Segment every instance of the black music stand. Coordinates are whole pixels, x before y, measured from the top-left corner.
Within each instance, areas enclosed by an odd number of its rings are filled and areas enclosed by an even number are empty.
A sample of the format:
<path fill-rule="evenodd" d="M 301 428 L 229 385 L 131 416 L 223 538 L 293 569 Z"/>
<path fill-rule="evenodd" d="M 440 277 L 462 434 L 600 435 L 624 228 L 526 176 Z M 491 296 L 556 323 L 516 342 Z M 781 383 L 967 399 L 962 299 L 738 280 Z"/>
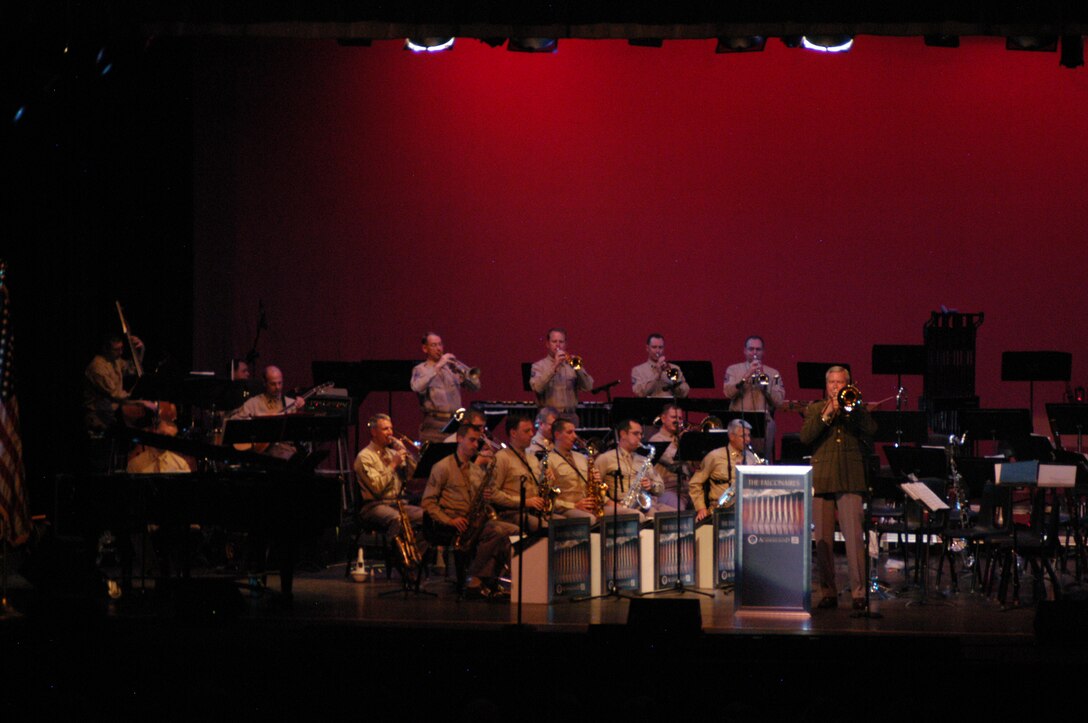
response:
<path fill-rule="evenodd" d="M 613 425 L 624 419 L 632 419 L 645 426 L 652 426 L 654 421 L 660 414 L 665 404 L 675 403 L 672 399 L 661 397 L 615 397 L 612 402 L 612 419 Z"/>
<path fill-rule="evenodd" d="M 1088 404 L 1064 404 L 1046 403 L 1047 414 L 1054 437 L 1060 447 L 1060 435 L 1073 433 L 1077 434 L 1077 452 L 1083 452 L 1083 436 L 1088 427 Z"/>
<path fill-rule="evenodd" d="M 521 362 L 521 370 L 523 386 L 523 390 L 528 392 L 535 393 L 530 385 L 532 362 Z"/>
<path fill-rule="evenodd" d="M 1022 408 L 1013 409 L 964 409 L 959 414 L 960 429 L 976 442 L 983 439 L 994 441 L 1010 441 L 1031 435 L 1032 429 L 1032 422 L 1030 410 Z"/>
<path fill-rule="evenodd" d="M 893 475 L 899 478 L 904 478 L 911 474 L 921 478 L 927 477 L 945 479 L 949 476 L 947 454 L 944 449 L 933 447 L 916 447 L 884 445 L 883 449 L 888 459 Z"/>
<path fill-rule="evenodd" d="M 224 444 L 294 442 L 309 442 L 316 443 L 338 440 L 343 427 L 343 420 L 337 417 L 298 413 L 272 415 L 243 419 L 226 420 L 223 440 Z"/>
<path fill-rule="evenodd" d="M 798 386 L 802 389 L 817 389 L 823 391 L 826 387 L 826 372 L 833 366 L 842 366 L 850 372 L 851 368 L 850 364 L 843 362 L 797 362 Z M 854 379 L 851 371 L 851 379 Z"/>
<path fill-rule="evenodd" d="M 670 361 L 669 363 L 679 366 L 683 374 L 685 381 L 691 389 L 716 389 L 718 383 L 714 375 L 712 362 L 707 360 L 685 360 L 683 361 Z"/>
<path fill-rule="evenodd" d="M 323 379 L 332 381 L 336 386 L 347 389 L 348 393 L 360 402 L 371 392 L 388 392 L 388 411 L 392 414 L 392 392 L 410 392 L 412 370 L 419 362 L 415 360 L 363 360 L 357 362 L 335 361 L 312 361 L 311 369 L 314 379 Z"/>
<path fill-rule="evenodd" d="M 874 441 L 883 442 L 893 442 L 897 446 L 908 444 L 922 445 L 928 441 L 928 427 L 925 413 L 918 411 L 913 412 L 895 411 L 874 411 L 869 412 L 877 426 L 877 430 L 874 436 Z"/>
<path fill-rule="evenodd" d="M 230 380 L 213 376 L 191 375 L 181 380 L 177 386 L 177 397 L 172 400 L 180 404 L 190 404 L 195 407 L 215 411 L 230 411 L 238 408 L 254 393 L 246 380 Z"/>
<path fill-rule="evenodd" d="M 903 374 L 914 375 L 924 375 L 926 370 L 926 349 L 924 345 L 872 345 L 872 374 L 893 374 L 897 375 L 896 414 L 902 414 L 902 402 L 905 391 L 902 384 L 902 378 Z M 904 423 L 896 418 L 895 423 L 898 435 L 901 431 Z M 903 444 L 901 434 L 894 440 L 896 445 Z"/>
<path fill-rule="evenodd" d="M 1029 413 L 1034 416 L 1034 381 L 1070 381 L 1071 377 L 1072 354 L 1067 352 L 1051 351 L 1029 351 L 1019 352 L 1007 351 L 1002 353 L 1001 381 L 1029 381 Z"/>

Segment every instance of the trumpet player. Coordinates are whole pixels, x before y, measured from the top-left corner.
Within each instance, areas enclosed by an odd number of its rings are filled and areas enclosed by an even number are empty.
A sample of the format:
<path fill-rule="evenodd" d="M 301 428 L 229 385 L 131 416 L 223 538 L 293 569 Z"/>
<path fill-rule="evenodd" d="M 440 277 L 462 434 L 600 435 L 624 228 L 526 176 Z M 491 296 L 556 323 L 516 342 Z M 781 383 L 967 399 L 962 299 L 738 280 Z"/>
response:
<path fill-rule="evenodd" d="M 592 526 L 596 521 L 597 500 L 588 494 L 589 485 L 599 483 L 601 478 L 596 466 L 590 467 L 587 456 L 573 450 L 577 438 L 574 423 L 568 419 L 561 417 L 553 425 L 554 446 L 548 454 L 549 468 L 554 471 L 556 484 L 560 492 L 554 503 L 554 515 L 567 518 L 578 517 L 588 517 Z"/>
<path fill-rule="evenodd" d="M 743 464 L 759 464 L 759 460 L 751 450 L 751 424 L 741 419 L 732 419 L 727 427 L 729 442 L 726 446 L 713 450 L 703 458 L 700 469 L 689 479 L 689 493 L 695 509 L 697 522 L 709 516 L 718 505 L 723 495 L 728 489 L 735 488 L 736 480 L 736 466 Z"/>
<path fill-rule="evenodd" d="M 599 455 L 595 461 L 596 468 L 607 487 L 610 499 L 605 508 L 605 515 L 639 513 L 640 523 L 652 518 L 656 512 L 671 511 L 675 509 L 661 504 L 659 498 L 664 490 L 664 483 L 653 466 L 646 466 L 647 458 L 637 452 L 642 444 L 643 429 L 640 423 L 633 420 L 623 420 L 616 427 L 618 442 L 616 447 Z M 650 503 L 648 508 L 640 509 L 638 504 L 631 508 L 623 504 L 630 491 L 630 486 L 643 468 L 647 469 L 638 482 L 645 499 Z"/>
<path fill-rule="evenodd" d="M 494 491 L 491 502 L 501 520 L 518 525 L 521 488 L 525 489 L 525 507 L 528 513 L 526 520 L 526 530 L 535 532 L 541 528 L 541 514 L 545 506 L 545 500 L 540 496 L 537 483 L 541 475 L 541 465 L 537 457 L 528 451 L 534 432 L 533 423 L 526 414 L 509 414 L 504 423 L 508 439 L 508 446 L 495 454 Z"/>
<path fill-rule="evenodd" d="M 582 365 L 580 358 L 569 355 L 566 350 L 568 336 L 563 328 L 553 328 L 548 331 L 546 344 L 547 356 L 533 363 L 531 368 L 530 385 L 537 397 L 538 405 L 554 407 L 563 416 L 573 418 L 577 427 L 577 391 L 589 391 L 594 385 L 594 380 Z"/>
<path fill-rule="evenodd" d="M 756 448 L 762 448 L 763 456 L 769 461 L 773 460 L 776 431 L 774 412 L 785 400 L 784 385 L 779 371 L 763 364 L 765 346 L 763 338 L 754 334 L 745 340 L 743 350 L 745 361 L 727 367 L 723 384 L 723 394 L 730 402 L 730 411 L 764 411 L 766 427 L 765 438 L 756 440 Z"/>
<path fill-rule="evenodd" d="M 669 445 L 656 461 L 655 467 L 664 484 L 664 490 L 659 499 L 661 504 L 675 509 L 686 510 L 692 508 L 692 502 L 686 486 L 681 490 L 680 483 L 680 474 L 684 475 L 685 481 L 690 478 L 692 472 L 689 465 L 683 462 L 679 462 L 674 458 L 678 452 L 679 439 L 684 427 L 684 412 L 676 403 L 668 403 L 663 408 L 660 416 L 661 422 L 660 428 L 648 441 L 653 442 L 669 442 Z"/>
<path fill-rule="evenodd" d="M 421 339 L 422 350 L 427 359 L 414 367 L 410 383 L 411 389 L 418 395 L 423 417 L 420 428 L 420 437 L 422 441 L 442 442 L 445 436 L 442 431 L 456 410 L 462 407 L 460 388 L 475 391 L 480 388 L 479 371 L 460 362 L 451 354 L 445 352 L 442 338 L 434 332 L 426 332 Z"/>
<path fill-rule="evenodd" d="M 498 585 L 498 578 L 510 561 L 511 553 L 510 535 L 517 534 L 518 526 L 499 520 L 471 520 L 474 498 L 482 485 L 488 483 L 489 475 L 485 468 L 490 466 L 492 458 L 479 455 L 482 439 L 480 430 L 463 423 L 457 430 L 457 450 L 439 462 L 432 468 L 421 503 L 424 510 L 434 524 L 433 544 L 448 545 L 472 524 L 479 522 L 483 524 L 474 549 L 468 551 L 469 559 L 464 590 L 465 597 L 471 599 L 509 600 L 509 595 Z M 491 489 L 484 488 L 483 492 L 485 501 L 493 497 Z M 493 467 L 490 479 L 495 480 Z"/>
<path fill-rule="evenodd" d="M 632 393 L 637 397 L 664 397 L 687 398 L 690 389 L 679 366 L 669 363 L 665 357 L 665 339 L 660 333 L 653 333 L 648 336 L 646 343 L 647 361 L 632 368 L 631 373 Z"/>
<path fill-rule="evenodd" d="M 812 446 L 813 488 L 812 504 L 818 583 L 822 597 L 816 606 L 821 609 L 836 608 L 837 602 L 833 549 L 836 513 L 845 542 L 853 607 L 856 611 L 865 609 L 865 596 L 863 528 L 863 495 L 868 490 L 865 475 L 864 454 L 877 427 L 865 405 L 859 405 L 847 415 L 841 407 L 838 393 L 850 383 L 849 371 L 842 366 L 832 366 L 825 374 L 826 399 L 814 402 L 806 408 L 800 436 L 801 442 Z"/>
<path fill-rule="evenodd" d="M 357 455 L 353 467 L 363 500 L 359 515 L 362 522 L 384 532 L 391 538 L 401 534 L 401 523 L 396 504 L 397 499 L 402 495 L 404 482 L 414 469 L 416 460 L 410 453 L 407 447 L 395 434 L 391 418 L 387 414 L 379 413 L 371 417 L 367 423 L 371 439 L 368 445 Z M 422 524 L 423 511 L 420 507 L 404 504 L 411 526 L 418 531 Z"/>

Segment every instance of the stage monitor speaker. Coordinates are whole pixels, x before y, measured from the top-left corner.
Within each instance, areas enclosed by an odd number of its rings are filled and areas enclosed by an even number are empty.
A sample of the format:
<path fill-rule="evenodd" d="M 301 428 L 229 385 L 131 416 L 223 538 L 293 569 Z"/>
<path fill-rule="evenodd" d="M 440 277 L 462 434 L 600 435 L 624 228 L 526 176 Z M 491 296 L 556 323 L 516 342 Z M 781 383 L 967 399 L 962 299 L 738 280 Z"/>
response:
<path fill-rule="evenodd" d="M 638 598 L 630 600 L 627 626 L 640 628 L 644 632 L 674 635 L 694 635 L 702 631 L 700 602 L 694 599 L 659 599 Z"/>

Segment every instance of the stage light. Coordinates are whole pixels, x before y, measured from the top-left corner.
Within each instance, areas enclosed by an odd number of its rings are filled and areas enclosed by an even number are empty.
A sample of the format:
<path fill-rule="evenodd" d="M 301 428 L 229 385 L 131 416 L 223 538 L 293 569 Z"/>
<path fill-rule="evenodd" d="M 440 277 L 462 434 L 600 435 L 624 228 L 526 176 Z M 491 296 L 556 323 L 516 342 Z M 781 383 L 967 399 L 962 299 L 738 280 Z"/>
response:
<path fill-rule="evenodd" d="M 740 36 L 738 37 L 719 37 L 715 52 L 722 53 L 757 52 L 763 51 L 766 43 L 766 38 L 762 36 Z"/>
<path fill-rule="evenodd" d="M 1083 37 L 1078 35 L 1071 36 L 1062 36 L 1061 42 L 1060 66 L 1068 68 L 1074 68 L 1084 66 Z"/>
<path fill-rule="evenodd" d="M 924 35 L 924 41 L 926 46 L 937 47 L 958 48 L 960 44 L 960 39 L 958 35 L 936 34 Z"/>
<path fill-rule="evenodd" d="M 1049 35 L 1045 36 L 1009 36 L 1006 40 L 1006 49 L 1020 51 L 1053 52 L 1057 51 L 1057 45 L 1058 39 L 1056 35 Z"/>
<path fill-rule="evenodd" d="M 514 52 L 543 53 L 556 53 L 558 45 L 558 40 L 554 38 L 543 38 L 529 37 L 531 38 L 510 39 L 507 45 L 508 50 Z"/>
<path fill-rule="evenodd" d="M 853 44 L 853 36 L 849 35 L 811 35 L 802 37 L 802 47 L 809 50 L 828 53 L 833 53 L 846 52 L 850 50 Z"/>
<path fill-rule="evenodd" d="M 404 48 L 413 52 L 425 52 L 429 53 L 446 51 L 452 49 L 455 41 L 454 37 L 425 37 L 421 38 L 407 38 Z"/>

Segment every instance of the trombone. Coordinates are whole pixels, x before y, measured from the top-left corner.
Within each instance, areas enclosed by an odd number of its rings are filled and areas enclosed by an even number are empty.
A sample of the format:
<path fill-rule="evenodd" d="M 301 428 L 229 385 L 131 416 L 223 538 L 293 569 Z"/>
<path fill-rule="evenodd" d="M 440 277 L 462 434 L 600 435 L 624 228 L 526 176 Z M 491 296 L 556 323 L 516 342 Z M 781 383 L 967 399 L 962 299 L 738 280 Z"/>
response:
<path fill-rule="evenodd" d="M 838 393 L 837 398 L 838 403 L 844 414 L 850 414 L 863 404 L 862 394 L 857 386 L 853 384 L 849 384 L 841 389 Z"/>

